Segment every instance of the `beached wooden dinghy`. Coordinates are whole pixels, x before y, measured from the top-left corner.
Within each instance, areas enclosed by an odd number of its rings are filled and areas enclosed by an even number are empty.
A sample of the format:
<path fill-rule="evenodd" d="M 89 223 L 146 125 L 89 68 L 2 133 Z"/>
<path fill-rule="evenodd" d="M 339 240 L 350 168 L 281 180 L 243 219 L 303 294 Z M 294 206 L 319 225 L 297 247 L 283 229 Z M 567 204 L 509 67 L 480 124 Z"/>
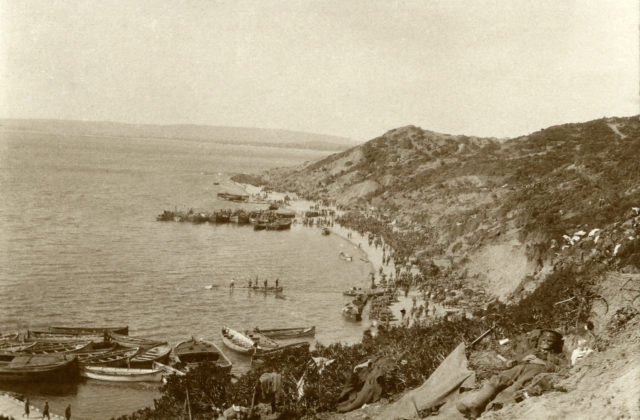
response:
<path fill-rule="evenodd" d="M 308 352 L 311 344 L 307 341 L 303 341 L 285 345 L 283 345 L 277 348 L 268 350 L 264 350 L 252 355 L 251 364 L 253 367 L 257 360 L 262 360 L 266 358 L 277 356 L 281 355 L 290 350 L 304 349 Z"/>
<path fill-rule="evenodd" d="M 90 349 L 92 345 L 92 341 L 86 341 L 84 342 L 63 342 L 59 343 L 43 342 L 35 342 L 33 346 L 29 346 L 20 352 L 33 355 L 38 354 L 44 355 L 49 354 L 57 354 L 79 352 Z"/>
<path fill-rule="evenodd" d="M 230 371 L 232 367 L 232 363 L 217 345 L 210 341 L 192 338 L 191 339 L 178 343 L 174 349 L 174 353 L 180 362 L 191 364 L 195 364 L 205 362 L 213 362 L 220 368 L 227 371 Z"/>
<path fill-rule="evenodd" d="M 144 369 L 136 368 L 127 368 L 96 366 L 83 366 L 80 372 L 81 376 L 88 378 L 105 381 L 118 382 L 161 382 L 164 375 L 165 371 L 159 368 Z"/>
<path fill-rule="evenodd" d="M 171 344 L 165 343 L 141 351 L 130 360 L 130 366 L 133 368 L 151 368 L 155 362 L 165 363 L 168 359 L 172 349 Z"/>
<path fill-rule="evenodd" d="M 296 327 L 288 328 L 266 329 L 254 328 L 254 333 L 259 333 L 267 337 L 272 338 L 279 338 L 283 339 L 292 338 L 305 337 L 309 336 L 310 337 L 315 336 L 316 328 L 314 325 L 309 327 Z"/>
<path fill-rule="evenodd" d="M 222 340 L 225 345 L 232 350 L 242 354 L 249 355 L 253 354 L 260 350 L 259 346 L 251 339 L 245 335 L 239 332 L 228 327 L 224 326 L 222 329 Z"/>
<path fill-rule="evenodd" d="M 8 353 L 19 352 L 27 349 L 36 345 L 36 342 L 25 342 L 25 343 L 17 341 L 9 341 L 0 343 L 0 353 Z"/>
<path fill-rule="evenodd" d="M 114 342 L 123 347 L 127 347 L 132 348 L 136 347 L 141 348 L 148 348 L 155 347 L 160 345 L 167 344 L 167 342 L 163 341 L 148 339 L 140 337 L 137 337 L 120 334 L 110 331 L 107 334 L 109 341 Z"/>
<path fill-rule="evenodd" d="M 84 353 L 77 353 L 78 359 L 80 366 L 100 366 L 121 367 L 125 367 L 130 360 L 132 358 L 138 353 L 139 349 L 137 348 L 116 348 L 115 350 L 107 351 L 101 351 L 96 353 L 92 352 Z"/>
<path fill-rule="evenodd" d="M 15 354 L 4 354 L 0 355 L 0 382 L 52 382 L 61 383 L 71 381 L 78 377 L 78 362 L 77 357 L 66 355 L 25 355 L 13 353 Z"/>

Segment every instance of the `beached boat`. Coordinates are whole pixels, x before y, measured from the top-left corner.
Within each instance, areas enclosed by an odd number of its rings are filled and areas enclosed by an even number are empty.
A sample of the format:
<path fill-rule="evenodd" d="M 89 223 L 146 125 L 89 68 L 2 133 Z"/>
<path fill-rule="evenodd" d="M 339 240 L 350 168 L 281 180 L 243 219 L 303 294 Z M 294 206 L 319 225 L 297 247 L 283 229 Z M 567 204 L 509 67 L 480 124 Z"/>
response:
<path fill-rule="evenodd" d="M 262 350 L 268 350 L 277 348 L 281 345 L 278 342 L 272 339 L 261 333 L 253 331 L 244 331 L 244 335 L 259 345 L 257 346 Z"/>
<path fill-rule="evenodd" d="M 345 291 L 343 291 L 343 295 L 348 296 L 357 296 L 366 292 L 359 288 L 352 287 L 352 288 Z"/>
<path fill-rule="evenodd" d="M 117 348 L 110 351 L 105 351 L 81 353 L 77 353 L 78 359 L 80 366 L 100 366 L 121 367 L 125 367 L 138 352 L 139 348 Z"/>
<path fill-rule="evenodd" d="M 195 364 L 205 362 L 214 362 L 218 367 L 227 371 L 231 371 L 232 363 L 217 345 L 210 341 L 192 338 L 191 339 L 178 343 L 174 349 L 174 353 L 180 362 L 191 364 Z"/>
<path fill-rule="evenodd" d="M 270 357 L 278 356 L 284 353 L 289 350 L 306 349 L 307 353 L 309 351 L 310 343 L 306 341 L 302 341 L 286 345 L 283 345 L 277 348 L 268 350 L 264 350 L 260 352 L 256 353 L 252 355 L 251 364 L 253 365 L 256 360 L 262 359 Z"/>
<path fill-rule="evenodd" d="M 232 350 L 242 354 L 249 355 L 253 354 L 258 351 L 261 350 L 259 346 L 256 342 L 245 335 L 239 332 L 228 327 L 224 326 L 222 329 L 222 340 L 225 345 Z"/>
<path fill-rule="evenodd" d="M 80 371 L 80 376 L 98 380 L 116 382 L 161 382 L 164 375 L 165 375 L 165 371 L 159 368 L 144 369 L 136 368 L 105 367 L 103 366 L 83 366 Z"/>
<path fill-rule="evenodd" d="M 342 250 L 339 254 L 339 257 L 343 260 L 348 261 L 352 261 L 352 256 L 349 255 L 344 252 Z"/>
<path fill-rule="evenodd" d="M 279 338 L 283 339 L 303 337 L 311 337 L 315 335 L 316 328 L 314 325 L 309 327 L 296 327 L 288 328 L 266 329 L 260 329 L 256 327 L 253 331 L 256 333 L 259 333 L 267 337 L 272 338 Z"/>
<path fill-rule="evenodd" d="M 151 368 L 155 362 L 164 363 L 168 360 L 172 349 L 171 344 L 165 343 L 146 349 L 148 350 L 142 350 L 130 360 L 130 366 L 133 368 Z"/>
<path fill-rule="evenodd" d="M 0 353 L 10 353 L 19 352 L 27 349 L 36 345 L 36 342 L 31 342 L 9 341 L 4 342 L 0 343 Z"/>
<path fill-rule="evenodd" d="M 0 355 L 0 382 L 35 382 L 39 383 L 50 382 L 55 382 L 60 383 L 73 381 L 78 376 L 78 362 L 77 357 L 65 355 L 26 355 L 13 353 L 15 354 L 4 354 Z"/>
<path fill-rule="evenodd" d="M 59 343 L 43 342 L 35 342 L 33 346 L 29 346 L 22 350 L 18 351 L 22 353 L 34 355 L 45 355 L 50 354 L 80 352 L 84 350 L 90 349 L 92 345 L 92 341 L 87 341 L 83 342 L 63 342 Z"/>
<path fill-rule="evenodd" d="M 350 303 L 346 305 L 345 305 L 342 310 L 342 316 L 346 319 L 350 321 L 361 321 L 362 318 L 360 309 L 355 305 L 351 303 Z"/>
<path fill-rule="evenodd" d="M 266 227 L 267 230 L 283 230 L 290 229 L 292 224 L 292 220 L 291 219 L 279 218 L 272 222 L 267 224 Z"/>
<path fill-rule="evenodd" d="M 149 339 L 144 338 L 125 335 L 120 334 L 112 332 L 107 332 L 109 341 L 114 342 L 123 347 L 127 347 L 132 348 L 136 347 L 143 348 L 149 348 L 158 346 L 167 343 L 166 341 L 162 341 Z"/>

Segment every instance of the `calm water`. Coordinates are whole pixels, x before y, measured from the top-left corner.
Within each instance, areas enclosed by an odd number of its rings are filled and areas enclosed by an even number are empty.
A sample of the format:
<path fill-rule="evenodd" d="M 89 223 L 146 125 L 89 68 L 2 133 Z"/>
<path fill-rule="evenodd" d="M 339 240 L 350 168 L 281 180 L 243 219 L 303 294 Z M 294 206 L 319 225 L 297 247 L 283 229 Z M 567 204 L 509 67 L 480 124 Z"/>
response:
<path fill-rule="evenodd" d="M 0 333 L 55 324 L 72 325 L 129 325 L 131 335 L 163 338 L 174 344 L 193 335 L 211 339 L 221 346 L 220 329 L 223 324 L 237 329 L 307 325 L 317 325 L 317 340 L 325 344 L 336 341 L 355 342 L 361 337 L 362 327 L 342 320 L 340 310 L 346 300 L 340 292 L 351 285 L 366 285 L 370 267 L 362 261 L 344 262 L 337 257 L 339 251 L 353 246 L 336 236 L 321 236 L 318 230 L 297 226 L 286 232 L 254 231 L 249 227 L 200 225 L 155 222 L 155 216 L 163 210 L 193 208 L 207 210 L 232 207 L 232 203 L 216 200 L 216 193 L 226 189 L 228 173 L 257 171 L 271 167 L 293 165 L 323 157 L 322 152 L 147 139 L 79 138 L 34 134 L 0 133 L 0 300 Z M 89 381 L 68 387 L 11 387 L 0 384 L 0 389 L 30 393 L 33 405 L 41 406 L 47 398 L 54 412 L 61 413 L 70 402 L 76 419 L 98 419 L 125 414 L 148 405 L 159 395 L 154 385 L 118 385 Z M 273 281 L 277 276 L 285 289 L 284 298 L 227 287 L 232 278 L 239 286 L 255 275 Z M 247 368 L 247 360 L 228 352 L 237 372 Z M 219 285 L 207 291 L 206 285 Z"/>

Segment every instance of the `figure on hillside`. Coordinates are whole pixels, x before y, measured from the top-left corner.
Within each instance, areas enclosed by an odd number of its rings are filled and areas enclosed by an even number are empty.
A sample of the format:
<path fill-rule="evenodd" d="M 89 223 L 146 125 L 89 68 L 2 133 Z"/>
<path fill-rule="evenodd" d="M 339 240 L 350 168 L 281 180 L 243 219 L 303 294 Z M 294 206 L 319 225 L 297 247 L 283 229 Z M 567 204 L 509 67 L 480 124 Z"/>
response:
<path fill-rule="evenodd" d="M 29 418 L 30 412 L 30 402 L 29 397 L 26 397 L 24 405 L 24 412 L 23 417 L 26 415 L 27 418 Z"/>
<path fill-rule="evenodd" d="M 511 360 L 507 362 L 508 369 L 494 376 L 480 389 L 464 397 L 457 403 L 456 407 L 465 417 L 475 419 L 486 409 L 500 409 L 505 403 L 515 402 L 520 393 L 526 388 L 535 394 L 536 390 L 532 385 L 533 379 L 540 373 L 554 372 L 567 365 L 567 361 L 561 354 L 563 341 L 561 333 L 551 330 L 537 330 L 537 343 L 536 348 L 532 353 L 527 355 L 518 362 Z"/>

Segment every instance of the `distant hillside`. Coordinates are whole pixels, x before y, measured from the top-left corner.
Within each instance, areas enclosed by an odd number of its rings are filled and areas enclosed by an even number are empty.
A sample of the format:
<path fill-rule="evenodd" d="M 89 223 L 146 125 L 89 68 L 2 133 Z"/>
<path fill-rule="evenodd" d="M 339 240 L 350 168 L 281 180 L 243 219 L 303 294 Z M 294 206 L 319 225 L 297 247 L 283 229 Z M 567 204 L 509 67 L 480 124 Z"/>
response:
<path fill-rule="evenodd" d="M 54 134 L 85 136 L 176 139 L 208 141 L 218 143 L 252 145 L 275 147 L 296 148 L 333 151 L 339 151 L 352 147 L 358 143 L 348 138 L 284 130 L 236 127 L 230 127 L 195 125 L 165 125 L 131 124 L 108 122 L 97 122 L 50 120 L 30 120 L 0 119 L 0 130 L 10 130 L 44 132 Z"/>
<path fill-rule="evenodd" d="M 503 297 L 514 291 L 521 281 L 540 277 L 570 253 L 583 262 L 593 258 L 625 258 L 640 267 L 640 255 L 637 244 L 640 233 L 640 121 L 638 117 L 600 119 L 583 123 L 559 125 L 524 136 L 503 140 L 436 133 L 412 126 L 395 129 L 364 144 L 299 167 L 269 171 L 265 177 L 271 187 L 278 190 L 294 191 L 309 198 L 334 202 L 346 208 L 359 210 L 361 215 L 377 222 L 380 231 L 399 232 L 396 237 L 407 238 L 404 244 L 424 268 L 434 264 L 442 270 L 452 270 L 455 276 L 484 284 L 492 292 Z"/>

